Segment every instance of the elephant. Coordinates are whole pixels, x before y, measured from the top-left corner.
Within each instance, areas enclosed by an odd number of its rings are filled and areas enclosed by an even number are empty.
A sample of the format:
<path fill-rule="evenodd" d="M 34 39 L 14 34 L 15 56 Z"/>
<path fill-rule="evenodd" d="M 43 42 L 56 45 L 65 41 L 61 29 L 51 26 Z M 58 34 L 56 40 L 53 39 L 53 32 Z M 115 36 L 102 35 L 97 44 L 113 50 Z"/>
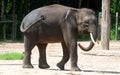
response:
<path fill-rule="evenodd" d="M 93 10 L 87 8 L 83 8 L 79 9 L 66 6 L 57 4 L 52 4 L 54 5 L 50 5 L 38 8 L 33 10 L 24 17 L 21 23 L 20 29 L 21 31 L 24 35 L 24 47 L 25 47 L 23 63 L 23 68 L 33 68 L 33 66 L 31 63 L 31 52 L 35 45 L 36 47 L 37 45 L 39 52 L 39 68 L 44 68 L 42 69 L 48 68 L 50 67 L 47 62 L 46 57 L 46 48 L 49 42 L 50 43 L 55 43 L 60 42 L 62 46 L 63 51 L 63 55 L 62 59 L 57 65 L 60 70 L 64 70 L 64 66 L 70 58 L 71 64 L 71 70 L 76 71 L 80 71 L 80 69 L 77 64 L 78 59 L 77 48 L 77 35 L 82 34 L 88 34 L 90 33 L 92 38 L 90 44 L 87 48 L 84 47 L 79 44 L 79 47 L 85 51 L 88 51 L 92 49 L 97 38 L 97 19 Z"/>

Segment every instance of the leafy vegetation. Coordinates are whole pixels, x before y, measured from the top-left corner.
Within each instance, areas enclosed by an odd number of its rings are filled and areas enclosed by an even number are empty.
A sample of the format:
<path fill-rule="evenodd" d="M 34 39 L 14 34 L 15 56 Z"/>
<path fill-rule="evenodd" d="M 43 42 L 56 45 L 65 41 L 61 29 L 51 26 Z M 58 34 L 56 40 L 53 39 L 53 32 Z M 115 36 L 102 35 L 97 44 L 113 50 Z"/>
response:
<path fill-rule="evenodd" d="M 120 0 L 111 0 L 111 4 L 110 4 L 110 13 L 111 13 L 111 35 L 110 38 L 111 40 L 115 40 L 115 25 L 116 25 L 116 12 L 120 13 L 120 8 L 119 7 L 120 7 Z M 119 34 L 120 33 L 120 21 L 118 21 L 118 40 L 120 40 L 120 35 Z M 118 17 L 118 20 L 120 20 L 120 16 Z M 120 14 L 119 14 L 120 15 Z"/>
<path fill-rule="evenodd" d="M 22 53 L 12 52 L 10 53 L 1 53 L 0 56 L 0 60 L 19 60 L 23 59 L 23 54 Z"/>

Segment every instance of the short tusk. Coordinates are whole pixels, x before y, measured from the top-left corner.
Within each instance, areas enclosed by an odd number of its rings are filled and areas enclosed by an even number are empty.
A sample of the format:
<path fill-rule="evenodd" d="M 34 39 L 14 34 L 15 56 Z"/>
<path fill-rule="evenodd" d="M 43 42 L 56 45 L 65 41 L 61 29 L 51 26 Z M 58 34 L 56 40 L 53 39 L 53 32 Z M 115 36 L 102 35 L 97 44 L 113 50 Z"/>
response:
<path fill-rule="evenodd" d="M 99 44 L 99 40 L 98 39 L 96 40 L 97 44 Z"/>
<path fill-rule="evenodd" d="M 92 33 L 90 33 L 90 36 L 93 43 L 94 43 L 95 45 L 97 40 L 97 43 L 98 45 L 99 43 L 97 39 L 96 42 L 94 39 Z"/>

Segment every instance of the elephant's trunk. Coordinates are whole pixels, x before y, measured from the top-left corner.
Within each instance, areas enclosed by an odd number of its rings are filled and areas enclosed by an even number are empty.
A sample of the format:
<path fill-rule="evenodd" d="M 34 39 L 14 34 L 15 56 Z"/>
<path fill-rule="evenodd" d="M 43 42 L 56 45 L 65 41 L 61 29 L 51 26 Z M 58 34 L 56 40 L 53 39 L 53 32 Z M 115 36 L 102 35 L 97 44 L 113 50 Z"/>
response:
<path fill-rule="evenodd" d="M 78 44 L 81 49 L 85 51 L 88 51 L 92 49 L 97 40 L 97 36 L 96 32 L 94 33 L 90 33 L 91 40 L 90 45 L 86 48 L 82 46 L 79 44 Z"/>

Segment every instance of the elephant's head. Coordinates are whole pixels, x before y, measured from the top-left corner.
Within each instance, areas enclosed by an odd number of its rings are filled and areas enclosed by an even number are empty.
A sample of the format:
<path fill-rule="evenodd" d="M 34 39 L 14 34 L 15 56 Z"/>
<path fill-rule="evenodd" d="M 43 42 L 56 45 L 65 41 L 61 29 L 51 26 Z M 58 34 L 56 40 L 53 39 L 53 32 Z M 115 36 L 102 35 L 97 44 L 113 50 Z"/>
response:
<path fill-rule="evenodd" d="M 74 16 L 76 16 L 76 19 L 74 18 L 76 22 L 78 34 L 90 34 L 91 40 L 90 45 L 86 48 L 82 46 L 79 44 L 78 44 L 81 49 L 85 51 L 88 51 L 92 49 L 97 39 L 97 18 L 95 16 L 94 10 L 93 12 L 91 9 L 83 8 L 81 9 L 77 9 L 76 11 L 78 12 L 74 13 Z M 68 15 L 71 14 L 72 14 L 73 10 L 68 10 L 67 14 L 66 15 L 66 19 Z"/>

